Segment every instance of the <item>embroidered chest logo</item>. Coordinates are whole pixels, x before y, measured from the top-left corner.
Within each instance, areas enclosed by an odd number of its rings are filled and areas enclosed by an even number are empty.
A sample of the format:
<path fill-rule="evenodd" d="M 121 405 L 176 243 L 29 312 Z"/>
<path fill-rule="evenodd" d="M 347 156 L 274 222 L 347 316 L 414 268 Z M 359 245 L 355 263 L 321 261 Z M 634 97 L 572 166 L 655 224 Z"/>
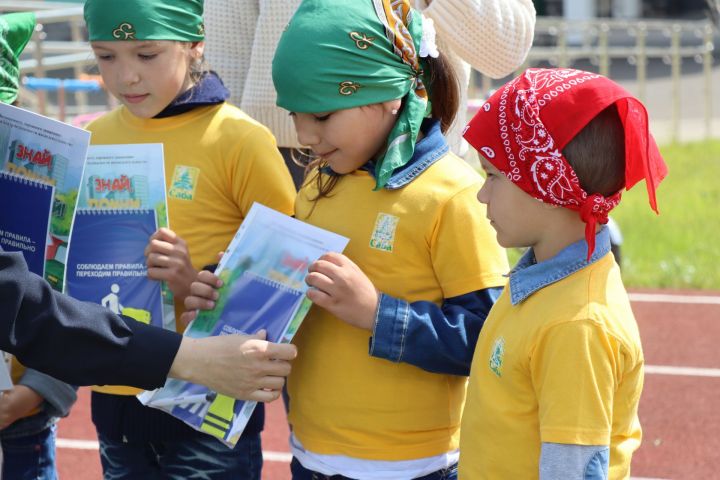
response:
<path fill-rule="evenodd" d="M 496 339 L 493 346 L 489 361 L 489 367 L 497 377 L 502 377 L 502 369 L 504 360 L 505 346 L 505 341 L 503 337 L 499 337 L 501 338 Z"/>
<path fill-rule="evenodd" d="M 389 252 L 393 250 L 396 229 L 399 222 L 399 218 L 385 213 L 379 213 L 376 220 L 374 229 L 370 241 L 370 247 L 376 249 Z"/>
<path fill-rule="evenodd" d="M 168 196 L 174 198 L 184 200 L 193 200 L 200 172 L 199 168 L 177 165 L 174 170 L 170 187 L 168 192 Z"/>

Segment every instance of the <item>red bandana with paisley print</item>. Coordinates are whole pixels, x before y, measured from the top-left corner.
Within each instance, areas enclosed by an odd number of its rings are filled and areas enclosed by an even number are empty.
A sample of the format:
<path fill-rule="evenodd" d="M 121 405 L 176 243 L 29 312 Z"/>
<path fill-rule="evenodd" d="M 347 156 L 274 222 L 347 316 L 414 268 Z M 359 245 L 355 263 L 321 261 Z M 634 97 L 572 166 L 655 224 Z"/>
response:
<path fill-rule="evenodd" d="M 645 179 L 651 208 L 658 213 L 655 190 L 667 173 L 667 169 L 649 129 L 647 112 L 642 103 L 616 83 L 598 74 L 572 69 L 528 69 L 521 75 L 503 86 L 488 99 L 465 129 L 464 138 L 511 181 L 528 194 L 546 203 L 578 211 L 586 226 L 585 234 L 588 245 L 588 262 L 594 250 L 596 223 L 605 224 L 608 220 L 608 214 L 620 201 L 621 191 L 608 197 L 598 194 L 590 195 L 582 189 L 574 171 L 561 151 L 592 119 L 610 105 L 615 104 L 624 128 L 626 157 L 625 188 L 629 189 L 641 180 Z"/>

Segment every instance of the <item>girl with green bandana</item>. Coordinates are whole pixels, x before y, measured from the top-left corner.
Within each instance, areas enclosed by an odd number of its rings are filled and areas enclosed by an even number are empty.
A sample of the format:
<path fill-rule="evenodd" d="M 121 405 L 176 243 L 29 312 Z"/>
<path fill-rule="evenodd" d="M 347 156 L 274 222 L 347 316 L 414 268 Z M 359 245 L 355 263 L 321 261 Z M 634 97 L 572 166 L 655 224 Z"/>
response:
<path fill-rule="evenodd" d="M 317 155 L 294 205 L 297 218 L 351 238 L 345 254 L 329 253 L 313 264 L 305 281 L 313 287 L 308 294 L 315 304 L 294 339 L 299 351 L 288 384 L 293 479 L 347 478 L 380 480 L 456 478 L 460 420 L 470 363 L 480 328 L 503 283 L 508 261 L 475 197 L 483 182 L 478 173 L 450 151 L 443 134 L 452 123 L 457 107 L 457 83 L 434 45 L 432 27 L 404 0 L 304 0 L 282 35 L 272 65 L 278 105 L 291 113 L 300 142 Z M 215 282 L 212 274 L 201 272 L 186 306 L 207 308 L 207 285 Z"/>
<path fill-rule="evenodd" d="M 304 0 L 282 35 L 272 65 L 278 105 L 291 113 L 300 142 L 317 155 L 295 203 L 297 218 L 351 238 L 345 254 L 327 254 L 311 266 L 306 281 L 313 288 L 308 294 L 315 304 L 295 338 L 299 353 L 288 381 L 293 477 L 299 480 L 336 475 L 354 479 L 456 479 L 460 420 L 470 362 L 481 325 L 499 292 L 508 268 L 505 255 L 475 197 L 483 180 L 462 159 L 451 153 L 443 134 L 451 125 L 457 108 L 458 86 L 444 58 L 438 54 L 431 25 L 404 0 L 363 0 L 350 2 Z"/>
<path fill-rule="evenodd" d="M 149 279 L 165 281 L 174 295 L 178 320 L 184 310 L 183 301 L 198 270 L 215 262 L 217 252 L 225 249 L 254 201 L 292 215 L 295 190 L 271 132 L 225 100 L 230 96 L 217 75 L 202 68 L 204 30 L 202 0 L 87 0 L 84 9 L 89 37 L 105 86 L 123 105 L 89 125 L 93 144 L 163 143 L 170 229 L 162 228 L 152 235 L 145 251 Z M 142 406 L 134 396 L 139 390 L 120 386 L 93 387 L 92 418 L 98 432 L 102 465 L 105 479 L 259 479 L 262 462 L 260 442 L 264 411 L 258 408 L 238 445 L 232 451 L 211 437 L 158 410 Z"/>

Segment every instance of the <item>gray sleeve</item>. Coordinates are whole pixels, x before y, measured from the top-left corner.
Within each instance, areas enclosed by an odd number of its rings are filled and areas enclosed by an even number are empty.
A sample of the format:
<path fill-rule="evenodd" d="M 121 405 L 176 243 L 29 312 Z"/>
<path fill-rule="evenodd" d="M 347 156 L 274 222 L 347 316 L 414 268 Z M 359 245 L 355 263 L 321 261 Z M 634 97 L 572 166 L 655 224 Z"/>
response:
<path fill-rule="evenodd" d="M 71 408 L 77 399 L 76 388 L 47 375 L 35 370 L 27 369 L 18 383 L 30 388 L 40 395 L 44 400 L 44 408 L 48 415 L 54 417 L 64 417 L 68 415 Z"/>
<path fill-rule="evenodd" d="M 608 445 L 592 446 L 569 444 L 563 444 L 544 442 L 541 448 L 539 480 L 608 480 L 609 451 Z"/>

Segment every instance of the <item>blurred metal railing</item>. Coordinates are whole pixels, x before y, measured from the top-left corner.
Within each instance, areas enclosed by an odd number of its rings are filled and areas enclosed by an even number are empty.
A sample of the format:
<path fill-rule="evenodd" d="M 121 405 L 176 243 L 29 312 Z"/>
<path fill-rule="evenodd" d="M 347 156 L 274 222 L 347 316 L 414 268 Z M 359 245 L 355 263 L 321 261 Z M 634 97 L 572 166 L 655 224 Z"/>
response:
<path fill-rule="evenodd" d="M 691 61 L 701 65 L 702 87 L 687 87 L 703 106 L 702 123 L 705 137 L 720 136 L 720 128 L 714 128 L 714 124 L 720 124 L 720 108 L 714 109 L 714 87 L 720 86 L 720 72 L 714 69 L 714 46 L 718 38 L 718 33 L 709 21 L 639 20 L 597 19 L 569 22 L 562 18 L 552 17 L 539 17 L 536 24 L 535 43 L 520 71 L 529 66 L 579 66 L 612 77 L 613 70 L 620 64 L 634 69 L 633 91 L 642 101 L 651 100 L 654 95 L 649 91 L 648 63 L 659 61 L 668 66 L 670 86 L 669 98 L 662 100 L 670 104 L 669 121 L 672 141 L 679 138 L 682 99 L 687 93 L 683 88 L 689 77 L 683 70 L 683 62 Z M 0 12 L 23 10 L 36 10 L 39 24 L 32 42 L 26 49 L 30 57 L 20 61 L 21 72 L 41 78 L 51 71 L 72 68 L 76 78 L 96 62 L 84 37 L 82 7 L 76 4 L 27 0 L 19 1 L 0 0 Z M 46 41 L 44 27 L 55 22 L 70 25 L 71 41 Z M 480 98 L 492 89 L 494 81 L 477 73 L 471 97 Z M 87 101 L 85 92 L 75 93 L 78 114 L 86 111 Z M 46 109 L 44 92 L 37 92 L 36 107 L 43 114 Z"/>
<path fill-rule="evenodd" d="M 713 112 L 713 83 L 720 84 L 720 73 L 713 72 L 714 48 L 718 34 L 710 21 L 640 20 L 598 19 L 569 22 L 562 18 L 552 17 L 538 17 L 535 34 L 535 42 L 524 64 L 516 74 L 530 66 L 582 67 L 612 77 L 611 67 L 614 62 L 623 62 L 627 66 L 635 68 L 634 93 L 643 101 L 648 101 L 648 62 L 659 60 L 670 68 L 671 98 L 670 127 L 672 140 L 679 140 L 683 76 L 683 61 L 691 60 L 702 65 L 702 91 L 700 95 L 704 107 L 703 118 L 704 137 L 720 136 L 720 131 L 714 131 L 713 126 L 719 119 L 715 117 L 719 112 Z M 473 83 L 482 89 L 474 93 L 482 97 L 493 88 L 493 80 L 476 72 L 480 79 Z M 697 91 L 692 95 L 697 98 Z"/>
<path fill-rule="evenodd" d="M 20 62 L 20 69 L 23 74 L 41 78 L 48 76 L 48 72 L 72 68 L 75 78 L 81 78 L 86 67 L 96 63 L 83 33 L 84 22 L 82 5 L 67 3 L 35 1 L 31 0 L 15 1 L 0 0 L 0 12 L 25 11 L 35 11 L 38 23 L 33 38 L 26 48 L 24 57 Z M 69 26 L 71 37 L 71 41 L 46 41 L 47 36 L 44 30 L 49 24 L 65 24 Z M 24 93 L 32 101 L 34 109 L 44 115 L 49 114 L 45 90 Z M 74 109 L 77 114 L 87 111 L 88 107 L 87 93 L 79 91 L 74 93 L 76 107 Z"/>

